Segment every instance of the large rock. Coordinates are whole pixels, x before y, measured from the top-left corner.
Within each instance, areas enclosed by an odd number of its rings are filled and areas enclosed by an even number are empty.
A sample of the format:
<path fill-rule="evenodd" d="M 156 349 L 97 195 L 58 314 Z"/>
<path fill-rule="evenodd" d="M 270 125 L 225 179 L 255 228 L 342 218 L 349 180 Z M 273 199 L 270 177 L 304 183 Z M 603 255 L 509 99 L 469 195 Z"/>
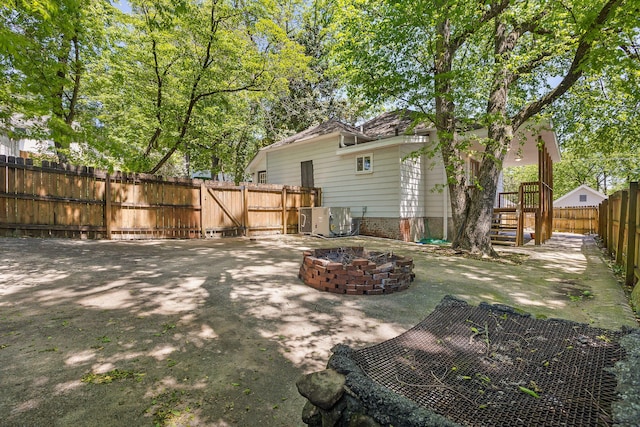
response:
<path fill-rule="evenodd" d="M 310 401 L 314 405 L 325 410 L 330 410 L 342 396 L 344 392 L 345 379 L 344 375 L 340 374 L 331 368 L 323 371 L 311 373 L 300 378 L 296 383 L 297 388 L 299 393 Z"/>

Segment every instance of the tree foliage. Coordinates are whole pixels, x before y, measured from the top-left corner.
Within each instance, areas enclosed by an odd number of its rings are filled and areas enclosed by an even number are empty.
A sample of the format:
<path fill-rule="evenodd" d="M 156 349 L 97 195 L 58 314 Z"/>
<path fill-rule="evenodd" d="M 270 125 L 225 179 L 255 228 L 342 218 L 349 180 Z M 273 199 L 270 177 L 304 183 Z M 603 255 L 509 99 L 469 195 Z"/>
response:
<path fill-rule="evenodd" d="M 306 3 L 263 0 L 178 0 L 131 0 L 132 13 L 125 14 L 112 7 L 108 0 L 69 0 L 30 2 L 17 0 L 0 8 L 0 72 L 5 78 L 0 86 L 0 113 L 7 121 L 20 113 L 42 125 L 37 138 L 53 140 L 60 161 L 77 161 L 111 169 L 180 175 L 198 170 L 222 171 L 238 180 L 244 176 L 242 170 L 265 131 L 261 105 L 282 96 L 288 91 L 289 83 L 305 75 L 310 60 L 294 36 L 300 26 L 296 19 Z M 70 145 L 80 146 L 80 150 L 70 151 Z"/>
<path fill-rule="evenodd" d="M 622 53 L 616 62 L 603 64 L 601 68 L 575 86 L 554 108 L 554 118 L 560 130 L 560 140 L 563 151 L 563 161 L 557 167 L 558 178 L 568 177 L 578 184 L 586 183 L 603 192 L 608 193 L 627 186 L 628 181 L 640 179 L 640 60 L 638 56 L 638 45 L 632 40 L 640 40 L 635 28 L 636 34 L 630 36 L 628 43 L 620 48 Z"/>
<path fill-rule="evenodd" d="M 34 119 L 31 128 L 35 137 L 51 139 L 54 143 L 59 159 L 64 162 L 68 154 L 70 143 L 79 136 L 80 123 L 87 118 L 84 114 L 88 104 L 83 87 L 85 83 L 88 64 L 94 61 L 101 51 L 104 38 L 104 31 L 113 10 L 107 0 L 93 0 L 89 1 L 69 0 L 33 2 L 19 0 L 0 7 L 0 70 L 4 83 L 0 92 L 3 117 L 6 121 L 17 113 L 29 120 Z"/>
<path fill-rule="evenodd" d="M 348 98 L 342 88 L 342 82 L 333 72 L 333 67 L 329 56 L 331 43 L 333 42 L 331 27 L 334 18 L 335 6 L 334 0 L 313 0 L 296 13 L 292 13 L 286 26 L 290 37 L 300 45 L 309 59 L 309 67 L 306 72 L 289 79 L 287 90 L 281 92 L 276 99 L 264 99 L 261 104 L 264 121 L 265 134 L 262 143 L 269 144 L 328 120 L 335 119 L 347 122 L 355 122 L 364 107 L 353 98 Z"/>
<path fill-rule="evenodd" d="M 337 43 L 334 50 L 353 91 L 365 94 L 370 101 L 380 104 L 392 102 L 419 109 L 434 123 L 438 131 L 440 152 L 446 167 L 455 233 L 452 245 L 475 252 L 493 255 L 489 235 L 494 200 L 502 163 L 514 134 L 529 121 L 537 118 L 553 103 L 565 95 L 570 88 L 605 62 L 616 62 L 625 30 L 635 25 L 630 17 L 637 6 L 633 2 L 622 0 L 590 1 L 576 0 L 563 2 L 512 0 L 477 1 L 447 0 L 410 2 L 357 0 L 340 2 Z M 483 141 L 485 148 L 477 180 L 472 187 L 467 180 L 464 161 L 470 142 L 459 136 L 469 121 L 488 127 L 488 137 Z"/>
<path fill-rule="evenodd" d="M 305 65 L 306 60 L 300 49 L 272 19 L 277 10 L 271 2 L 234 3 L 224 0 L 213 0 L 204 2 L 184 1 L 132 1 L 133 14 L 114 32 L 123 37 L 114 41 L 103 66 L 105 81 L 97 81 L 96 88 L 110 87 L 98 97 L 103 107 L 99 119 L 104 124 L 105 141 L 121 140 L 115 147 L 126 150 L 122 156 L 128 168 L 156 173 L 177 154 L 186 155 L 201 147 L 219 147 L 214 141 L 240 132 L 231 116 L 238 114 L 241 108 L 247 108 L 260 97 L 267 97 L 284 86 L 288 77 L 298 74 Z M 210 141 L 202 141 L 205 134 Z"/>

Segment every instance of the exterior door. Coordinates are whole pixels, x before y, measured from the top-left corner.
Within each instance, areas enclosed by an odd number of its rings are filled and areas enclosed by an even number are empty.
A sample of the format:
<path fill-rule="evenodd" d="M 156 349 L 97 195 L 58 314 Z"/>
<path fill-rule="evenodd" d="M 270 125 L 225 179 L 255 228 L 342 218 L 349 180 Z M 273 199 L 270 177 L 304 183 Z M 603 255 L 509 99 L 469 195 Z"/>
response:
<path fill-rule="evenodd" d="M 309 160 L 310 161 L 305 161 L 301 162 L 301 183 L 302 187 L 314 187 L 313 161 Z"/>

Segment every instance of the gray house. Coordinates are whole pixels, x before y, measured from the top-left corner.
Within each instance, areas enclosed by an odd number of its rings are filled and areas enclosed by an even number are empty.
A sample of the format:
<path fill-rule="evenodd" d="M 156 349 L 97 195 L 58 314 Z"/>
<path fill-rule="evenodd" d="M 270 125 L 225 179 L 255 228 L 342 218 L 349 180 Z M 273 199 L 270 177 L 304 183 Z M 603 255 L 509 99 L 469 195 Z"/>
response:
<path fill-rule="evenodd" d="M 410 156 L 419 150 L 432 147 L 437 143 L 437 133 L 434 127 L 422 124 L 415 126 L 414 112 L 402 110 L 382 114 L 357 128 L 334 120 L 323 123 L 261 149 L 247 167 L 247 173 L 252 176 L 253 182 L 262 183 L 318 187 L 322 189 L 322 205 L 328 207 L 349 207 L 353 218 L 360 218 L 360 234 L 412 241 L 425 237 L 448 238 L 451 234 L 450 204 L 443 162 L 439 154 Z M 514 137 L 513 148 L 509 151 L 504 166 L 532 164 L 538 161 L 540 137 L 556 160 L 560 158 L 554 132 L 539 126 L 535 133 L 528 131 Z M 467 174 L 471 176 L 479 170 L 482 146 L 475 142 L 466 161 Z M 487 129 L 478 129 L 465 135 L 474 141 L 487 137 Z"/>

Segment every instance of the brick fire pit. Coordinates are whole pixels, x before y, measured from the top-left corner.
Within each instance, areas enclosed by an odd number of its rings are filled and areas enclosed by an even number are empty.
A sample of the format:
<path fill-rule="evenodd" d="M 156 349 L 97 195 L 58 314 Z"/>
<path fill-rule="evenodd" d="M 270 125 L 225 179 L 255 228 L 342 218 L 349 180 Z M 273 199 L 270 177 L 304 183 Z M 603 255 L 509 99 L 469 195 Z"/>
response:
<path fill-rule="evenodd" d="M 412 259 L 390 253 L 376 252 L 368 252 L 362 247 L 344 247 L 342 248 L 320 249 L 304 252 L 302 265 L 299 272 L 299 277 L 306 284 L 318 290 L 341 294 L 358 295 L 375 295 L 388 294 L 407 289 L 414 278 Z"/>

